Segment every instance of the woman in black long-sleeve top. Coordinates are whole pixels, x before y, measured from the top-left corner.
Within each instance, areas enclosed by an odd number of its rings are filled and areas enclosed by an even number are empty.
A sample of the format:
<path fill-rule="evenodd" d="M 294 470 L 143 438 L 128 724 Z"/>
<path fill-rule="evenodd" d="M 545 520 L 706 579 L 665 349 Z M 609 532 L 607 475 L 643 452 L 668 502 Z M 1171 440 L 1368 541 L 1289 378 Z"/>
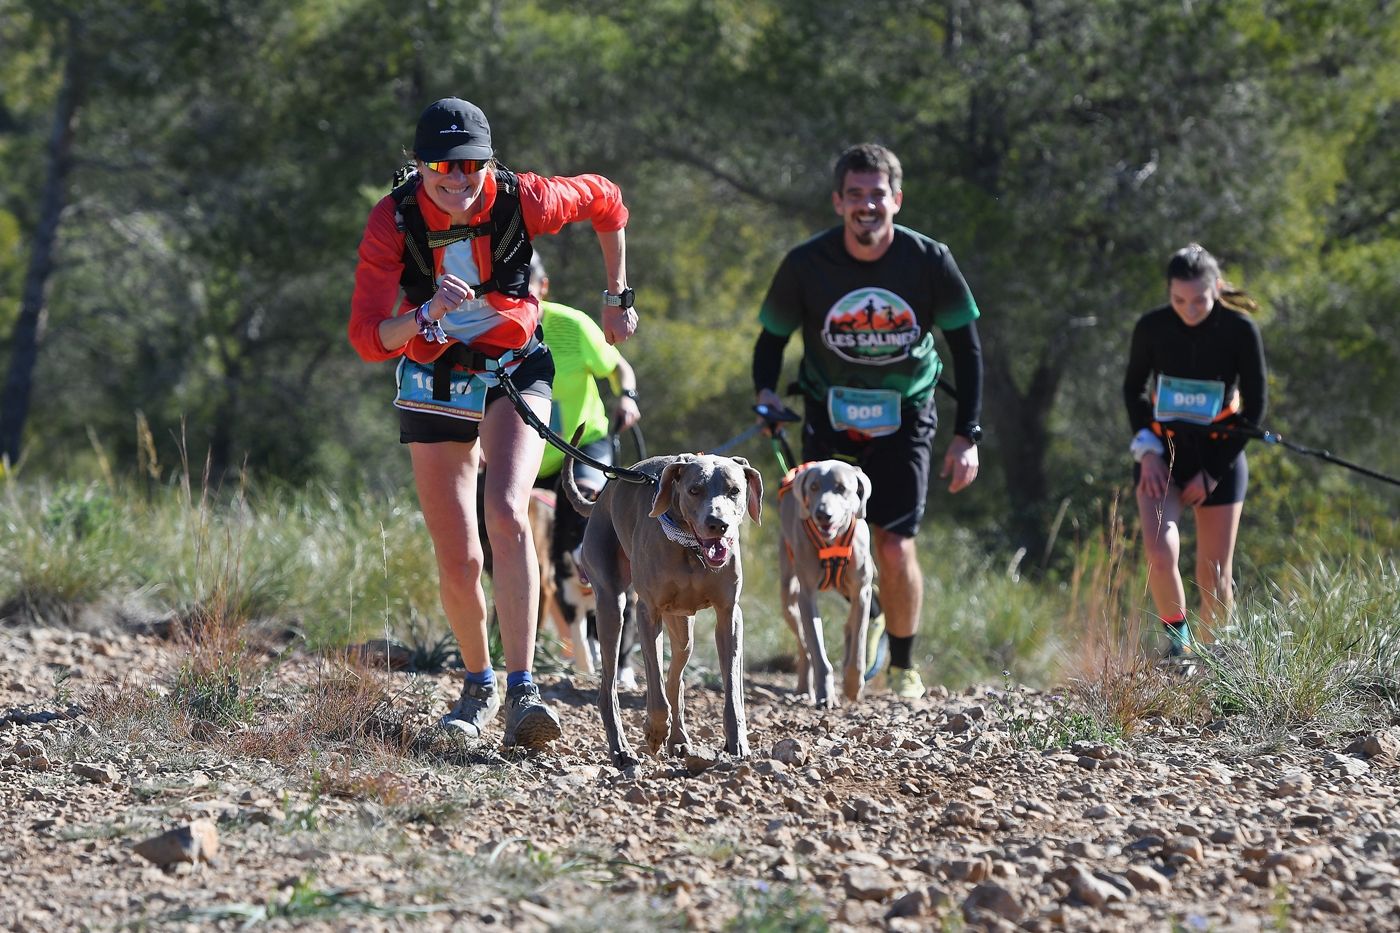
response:
<path fill-rule="evenodd" d="M 1232 559 L 1248 481 L 1244 435 L 1231 428 L 1261 422 L 1267 404 L 1266 367 L 1258 329 L 1248 312 L 1254 303 L 1224 283 L 1216 259 L 1194 243 L 1173 254 L 1166 269 L 1170 304 L 1144 314 L 1135 326 L 1123 391 L 1134 438 L 1130 449 L 1136 462 L 1134 475 L 1152 598 L 1169 635 L 1173 657 L 1190 652 L 1192 641 L 1186 618 L 1185 592 L 1178 565 L 1180 550 L 1179 522 L 1185 507 L 1194 509 L 1197 529 L 1196 580 L 1201 593 L 1201 620 L 1206 627 L 1226 616 L 1232 601 Z"/>

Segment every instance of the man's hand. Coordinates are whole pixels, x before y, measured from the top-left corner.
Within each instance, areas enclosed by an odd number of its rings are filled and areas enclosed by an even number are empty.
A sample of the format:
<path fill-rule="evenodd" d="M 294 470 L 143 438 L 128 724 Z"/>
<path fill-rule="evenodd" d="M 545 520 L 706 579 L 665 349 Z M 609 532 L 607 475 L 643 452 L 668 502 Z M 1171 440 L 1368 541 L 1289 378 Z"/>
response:
<path fill-rule="evenodd" d="M 615 431 L 619 432 L 627 430 L 640 421 L 641 415 L 637 401 L 627 396 L 618 397 L 614 410 L 613 421 Z"/>
<path fill-rule="evenodd" d="M 1138 492 L 1151 500 L 1158 500 L 1166 496 L 1169 483 L 1169 471 L 1163 458 L 1160 454 L 1148 452 L 1141 460 L 1138 487 Z"/>
<path fill-rule="evenodd" d="M 956 493 L 967 487 L 976 479 L 979 465 L 977 446 L 967 438 L 960 435 L 954 435 L 948 449 L 939 476 L 943 478 L 952 477 L 948 488 L 950 492 Z"/>
<path fill-rule="evenodd" d="M 603 308 L 602 321 L 605 338 L 611 346 L 625 341 L 634 335 L 637 329 L 639 320 L 635 308 L 626 309 L 610 305 Z"/>
<path fill-rule="evenodd" d="M 780 396 L 773 389 L 763 389 L 756 395 L 756 405 L 765 407 L 774 412 L 788 411 Z M 765 425 L 765 434 L 771 437 L 773 430 L 773 422 L 756 413 L 756 422 Z"/>

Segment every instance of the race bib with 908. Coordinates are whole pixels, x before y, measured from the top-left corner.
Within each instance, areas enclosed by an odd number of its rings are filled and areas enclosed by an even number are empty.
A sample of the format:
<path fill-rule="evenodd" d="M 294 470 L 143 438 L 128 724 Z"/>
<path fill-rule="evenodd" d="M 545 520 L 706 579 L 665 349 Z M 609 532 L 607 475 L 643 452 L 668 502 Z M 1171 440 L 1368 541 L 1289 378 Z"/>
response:
<path fill-rule="evenodd" d="M 494 377 L 453 370 L 448 401 L 434 399 L 434 369 L 403 357 L 396 370 L 397 393 L 394 404 L 397 408 L 434 414 L 470 421 L 479 421 L 483 418 L 488 378 L 494 383 Z"/>
<path fill-rule="evenodd" d="M 1154 419 L 1160 422 L 1179 421 L 1201 424 L 1211 424 L 1223 409 L 1225 395 L 1225 384 L 1217 380 L 1195 380 L 1160 375 L 1158 380 L 1154 409 Z"/>
<path fill-rule="evenodd" d="M 852 430 L 871 437 L 883 436 L 897 432 L 901 422 L 901 395 L 893 390 L 879 390 L 834 386 L 828 390 L 828 416 L 833 427 L 837 430 Z"/>

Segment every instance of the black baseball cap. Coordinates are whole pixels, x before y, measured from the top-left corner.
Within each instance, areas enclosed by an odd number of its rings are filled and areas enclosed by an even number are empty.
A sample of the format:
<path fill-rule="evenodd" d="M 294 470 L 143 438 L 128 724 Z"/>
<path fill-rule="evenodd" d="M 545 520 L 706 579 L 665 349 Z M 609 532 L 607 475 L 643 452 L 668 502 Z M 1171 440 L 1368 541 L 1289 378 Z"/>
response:
<path fill-rule="evenodd" d="M 434 161 L 458 159 L 489 159 L 493 154 L 489 124 L 482 110 L 470 102 L 456 98 L 447 98 L 436 101 L 425 109 L 419 119 L 415 135 L 414 152 L 417 158 L 424 161 Z"/>

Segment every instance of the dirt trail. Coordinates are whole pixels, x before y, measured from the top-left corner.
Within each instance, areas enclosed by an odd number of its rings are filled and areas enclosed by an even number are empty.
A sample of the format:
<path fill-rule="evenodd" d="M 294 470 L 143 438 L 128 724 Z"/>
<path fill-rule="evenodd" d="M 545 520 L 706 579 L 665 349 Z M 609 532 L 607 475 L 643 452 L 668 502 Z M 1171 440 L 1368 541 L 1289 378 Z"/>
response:
<path fill-rule="evenodd" d="M 745 761 L 649 762 L 631 779 L 608 767 L 593 685 L 584 678 L 541 678 L 566 727 L 552 752 L 519 760 L 499 756 L 499 719 L 486 743 L 458 743 L 427 728 L 455 692 L 456 675 L 377 674 L 401 712 L 382 743 L 342 742 L 290 763 L 280 760 L 272 719 L 305 703 L 328 675 L 325 660 L 297 655 L 277 665 L 257 696 L 260 718 L 241 725 L 153 721 L 149 704 L 91 700 L 98 686 L 127 679 L 126 698 L 172 682 L 179 655 L 153 636 L 31 629 L 0 631 L 0 799 L 7 820 L 0 844 L 0 927 L 19 930 L 237 927 L 248 920 L 329 929 L 496 927 L 504 929 L 891 929 L 1250 930 L 1271 929 L 1394 930 L 1400 927 L 1400 734 L 1393 727 L 1360 737 L 1304 737 L 1267 747 L 1163 723 L 1121 746 L 1088 742 L 1044 752 L 1032 747 L 1056 736 L 1058 706 L 1041 693 L 982 688 L 905 705 L 877 692 L 858 706 L 821 712 L 795 700 L 783 676 L 750 675 L 747 692 L 753 756 Z M 688 720 L 699 743 L 720 746 L 720 694 L 699 674 L 688 683 Z M 181 861 L 159 868 L 136 849 L 161 831 L 193 824 Z M 640 747 L 642 695 L 624 697 L 626 726 Z M 206 862 L 189 840 L 207 832 L 217 837 L 217 853 Z"/>

